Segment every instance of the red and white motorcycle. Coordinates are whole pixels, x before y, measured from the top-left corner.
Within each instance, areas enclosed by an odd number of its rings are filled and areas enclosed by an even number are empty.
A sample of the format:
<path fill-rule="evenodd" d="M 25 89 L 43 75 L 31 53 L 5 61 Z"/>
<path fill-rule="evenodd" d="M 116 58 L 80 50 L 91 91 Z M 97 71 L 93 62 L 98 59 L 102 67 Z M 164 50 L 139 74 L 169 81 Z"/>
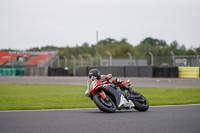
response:
<path fill-rule="evenodd" d="M 147 111 L 149 108 L 149 104 L 146 98 L 139 93 L 134 91 L 134 93 L 126 92 L 126 88 L 121 88 L 117 85 L 109 82 L 109 81 L 102 82 L 98 80 L 94 77 L 91 77 L 87 82 L 87 89 L 85 93 L 85 96 L 90 97 L 94 102 L 100 110 L 108 113 L 112 113 L 116 111 L 118 108 L 118 110 L 125 109 L 131 109 L 133 108 L 139 111 Z M 126 80 L 122 82 L 124 83 L 122 84 L 126 84 L 126 87 L 130 87 L 130 80 Z"/>

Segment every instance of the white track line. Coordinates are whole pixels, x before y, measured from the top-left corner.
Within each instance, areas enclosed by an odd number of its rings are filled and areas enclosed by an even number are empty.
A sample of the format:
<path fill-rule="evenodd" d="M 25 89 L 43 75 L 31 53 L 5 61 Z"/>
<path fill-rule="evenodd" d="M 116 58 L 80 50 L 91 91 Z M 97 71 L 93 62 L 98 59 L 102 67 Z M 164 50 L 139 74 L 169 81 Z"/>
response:
<path fill-rule="evenodd" d="M 82 110 L 86 110 L 99 109 L 97 108 L 75 108 L 73 109 L 51 109 L 37 110 L 12 110 L 4 111 L 0 111 L 0 113 L 3 112 L 43 112 L 56 111 L 71 111 L 69 110 L 73 111 Z"/>
<path fill-rule="evenodd" d="M 0 111 L 0 113 L 3 112 L 42 112 L 57 111 L 70 111 L 85 110 L 95 110 L 99 108 L 76 108 L 74 109 L 54 109 L 40 110 L 18 110 L 4 111 Z M 183 105 L 168 105 L 154 106 L 150 106 L 150 108 L 158 108 L 163 107 L 161 108 L 166 107 L 176 107 L 191 106 L 200 106 L 200 104 L 185 104 Z"/>
<path fill-rule="evenodd" d="M 163 107 L 176 107 L 189 106 L 200 106 L 200 104 L 184 104 L 180 105 L 166 105 L 154 106 L 150 106 L 150 108 Z"/>

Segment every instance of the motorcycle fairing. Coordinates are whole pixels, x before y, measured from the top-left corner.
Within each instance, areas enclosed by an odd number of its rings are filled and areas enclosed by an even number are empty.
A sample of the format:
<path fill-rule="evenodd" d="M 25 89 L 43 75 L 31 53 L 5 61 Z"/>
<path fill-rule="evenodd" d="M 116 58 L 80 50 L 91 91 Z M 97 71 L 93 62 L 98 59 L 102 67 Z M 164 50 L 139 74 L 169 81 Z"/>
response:
<path fill-rule="evenodd" d="M 102 90 L 112 95 L 113 96 L 114 96 L 116 106 L 119 108 L 124 107 L 128 108 L 132 108 L 135 107 L 134 103 L 130 100 L 128 101 L 124 96 L 121 90 L 119 89 L 121 88 L 115 87 L 111 84 L 105 84 L 104 86 L 103 84 Z M 104 98 L 103 95 L 102 98 Z"/>
<path fill-rule="evenodd" d="M 120 103 L 118 106 L 118 108 L 121 108 L 122 106 L 130 108 L 135 107 L 134 103 L 130 100 L 128 102 L 127 99 L 123 96 L 125 95 L 121 94 Z"/>
<path fill-rule="evenodd" d="M 113 96 L 114 97 L 114 101 L 117 107 L 118 107 L 118 106 L 120 103 L 120 97 L 121 93 L 119 93 L 116 89 L 115 90 L 111 84 L 106 84 L 102 87 L 101 88 L 104 92 L 109 94 Z"/>

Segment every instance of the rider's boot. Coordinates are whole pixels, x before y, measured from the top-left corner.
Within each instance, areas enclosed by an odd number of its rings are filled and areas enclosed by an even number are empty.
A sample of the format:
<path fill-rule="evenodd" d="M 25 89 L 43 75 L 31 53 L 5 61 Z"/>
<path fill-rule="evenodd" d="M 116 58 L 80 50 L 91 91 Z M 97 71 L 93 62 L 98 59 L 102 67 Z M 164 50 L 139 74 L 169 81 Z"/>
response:
<path fill-rule="evenodd" d="M 134 90 L 132 88 L 128 87 L 127 89 L 130 95 L 129 98 L 129 100 L 133 98 L 134 92 Z"/>
<path fill-rule="evenodd" d="M 134 90 L 132 88 L 128 87 L 127 90 L 128 90 L 130 94 L 134 94 Z"/>

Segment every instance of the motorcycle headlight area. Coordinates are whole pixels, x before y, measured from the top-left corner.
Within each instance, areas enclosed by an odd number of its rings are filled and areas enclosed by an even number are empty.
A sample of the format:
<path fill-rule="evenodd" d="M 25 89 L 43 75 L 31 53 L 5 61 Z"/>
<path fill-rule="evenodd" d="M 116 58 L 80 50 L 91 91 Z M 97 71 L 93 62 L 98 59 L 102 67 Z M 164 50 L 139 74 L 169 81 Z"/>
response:
<path fill-rule="evenodd" d="M 93 81 L 92 82 L 90 86 L 91 90 L 91 91 L 97 86 L 97 82 L 95 80 Z"/>

